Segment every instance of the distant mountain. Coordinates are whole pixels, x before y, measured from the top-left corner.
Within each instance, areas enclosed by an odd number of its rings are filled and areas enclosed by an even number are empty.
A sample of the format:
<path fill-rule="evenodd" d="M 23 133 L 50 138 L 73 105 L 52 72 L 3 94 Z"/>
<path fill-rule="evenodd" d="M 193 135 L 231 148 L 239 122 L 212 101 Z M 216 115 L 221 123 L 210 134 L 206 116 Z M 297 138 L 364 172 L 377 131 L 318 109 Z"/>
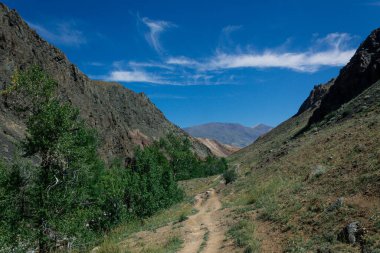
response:
<path fill-rule="evenodd" d="M 260 134 L 260 136 L 268 132 L 272 129 L 273 129 L 272 127 L 264 124 L 259 124 L 257 125 L 256 125 L 252 127 L 256 132 Z"/>
<path fill-rule="evenodd" d="M 190 127 L 183 129 L 193 137 L 202 138 L 206 138 L 215 140 L 221 143 L 230 145 L 238 147 L 244 147 L 250 144 L 256 140 L 260 136 L 266 133 L 272 129 L 272 127 L 262 124 L 252 127 L 247 127 L 239 124 L 233 123 L 209 123 Z"/>
<path fill-rule="evenodd" d="M 238 147 L 226 144 L 223 144 L 215 140 L 210 139 L 206 138 L 195 138 L 204 145 L 209 148 L 213 155 L 217 156 L 218 157 L 226 157 L 240 150 L 240 148 Z"/>

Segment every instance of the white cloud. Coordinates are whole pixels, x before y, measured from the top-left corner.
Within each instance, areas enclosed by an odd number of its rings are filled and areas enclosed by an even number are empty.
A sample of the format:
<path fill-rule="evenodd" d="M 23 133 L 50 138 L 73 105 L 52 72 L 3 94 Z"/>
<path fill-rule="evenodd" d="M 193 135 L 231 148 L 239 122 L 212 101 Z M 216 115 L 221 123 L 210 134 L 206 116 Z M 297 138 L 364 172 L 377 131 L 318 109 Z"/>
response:
<path fill-rule="evenodd" d="M 157 62 L 143 62 L 129 61 L 128 64 L 130 67 L 135 68 L 152 68 L 169 69 L 169 70 L 174 68 L 166 64 Z"/>
<path fill-rule="evenodd" d="M 75 23 L 69 23 L 65 22 L 56 24 L 56 26 L 50 29 L 47 28 L 39 24 L 28 22 L 29 26 L 34 29 L 37 33 L 50 42 L 56 44 L 64 45 L 69 46 L 79 46 L 86 43 L 87 41 L 83 34 L 83 32 L 75 28 Z"/>
<path fill-rule="evenodd" d="M 177 75 L 175 71 L 164 74 L 162 72 L 161 75 L 152 74 L 148 72 L 139 70 L 115 70 L 104 76 L 90 76 L 91 78 L 100 80 L 120 82 L 133 83 L 147 83 L 164 85 L 179 86 L 187 86 L 210 85 L 234 84 L 233 80 L 220 77 L 215 80 L 213 75 L 196 74 L 192 74 L 188 73 L 184 74 L 178 74 Z"/>
<path fill-rule="evenodd" d="M 191 66 L 195 67 L 199 65 L 200 63 L 193 59 L 188 58 L 183 56 L 178 56 L 180 57 L 171 57 L 166 60 L 166 64 L 173 65 L 178 65 L 187 67 L 191 67 Z"/>
<path fill-rule="evenodd" d="M 348 62 L 355 52 L 355 50 L 348 48 L 348 42 L 353 38 L 349 34 L 343 33 L 331 33 L 325 37 L 318 39 L 315 44 L 308 50 L 304 52 L 278 52 L 275 50 L 266 50 L 263 52 L 229 53 L 219 52 L 214 56 L 204 61 L 198 61 L 181 56 L 169 58 L 166 62 L 169 64 L 175 64 L 197 69 L 199 71 L 203 71 L 223 69 L 246 68 L 282 68 L 305 72 L 314 72 L 325 66 L 343 66 Z"/>
<path fill-rule="evenodd" d="M 350 46 L 354 37 L 345 33 L 332 33 L 320 38 L 315 38 L 311 46 L 303 51 L 295 51 L 289 50 L 285 47 L 267 49 L 260 52 L 256 52 L 248 50 L 231 52 L 219 50 L 212 56 L 201 59 L 195 59 L 184 56 L 169 57 L 160 61 L 135 62 L 133 61 L 127 62 L 121 61 L 113 63 L 113 70 L 106 76 L 99 78 L 104 80 L 124 82 L 134 82 L 181 86 L 200 85 L 212 85 L 239 84 L 241 79 L 241 73 L 237 74 L 232 70 L 240 68 L 253 68 L 257 69 L 270 68 L 278 68 L 287 69 L 300 72 L 315 72 L 324 67 L 335 67 L 345 65 L 356 51 Z"/>
<path fill-rule="evenodd" d="M 108 81 L 127 82 L 140 82 L 151 83 L 155 83 L 159 84 L 164 82 L 158 77 L 149 73 L 143 71 L 133 70 L 132 71 L 126 70 L 116 70 L 118 71 L 113 71 L 107 76 L 102 79 L 104 79 Z"/>
<path fill-rule="evenodd" d="M 269 51 L 259 54 L 252 53 L 244 54 L 219 54 L 210 61 L 203 65 L 203 69 L 220 69 L 243 68 L 285 68 L 298 71 L 307 72 L 314 72 L 324 66 L 341 66 L 347 63 L 354 53 L 354 50 L 338 51 L 340 50 L 330 50 L 328 51 L 313 53 L 305 52 L 307 53 L 292 53 L 288 52 L 284 53 L 277 53 Z"/>
<path fill-rule="evenodd" d="M 160 42 L 160 36 L 163 32 L 169 28 L 174 27 L 176 25 L 172 23 L 167 21 L 157 20 L 152 20 L 146 17 L 145 17 L 140 20 L 148 27 L 149 31 L 145 33 L 145 37 L 149 44 L 154 48 L 157 53 L 161 54 L 163 51 L 163 49 Z"/>

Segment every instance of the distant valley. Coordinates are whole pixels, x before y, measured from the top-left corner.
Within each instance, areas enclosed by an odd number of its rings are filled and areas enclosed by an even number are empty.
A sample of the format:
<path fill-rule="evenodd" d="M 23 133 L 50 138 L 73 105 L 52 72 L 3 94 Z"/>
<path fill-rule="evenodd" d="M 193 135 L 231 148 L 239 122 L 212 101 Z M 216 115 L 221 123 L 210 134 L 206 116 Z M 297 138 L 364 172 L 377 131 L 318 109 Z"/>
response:
<path fill-rule="evenodd" d="M 196 138 L 206 138 L 218 141 L 220 143 L 242 148 L 247 146 L 254 142 L 256 139 L 270 131 L 273 128 L 264 124 L 260 124 L 253 127 L 249 127 L 234 123 L 208 123 L 204 124 L 185 128 L 184 129 L 187 133 Z"/>

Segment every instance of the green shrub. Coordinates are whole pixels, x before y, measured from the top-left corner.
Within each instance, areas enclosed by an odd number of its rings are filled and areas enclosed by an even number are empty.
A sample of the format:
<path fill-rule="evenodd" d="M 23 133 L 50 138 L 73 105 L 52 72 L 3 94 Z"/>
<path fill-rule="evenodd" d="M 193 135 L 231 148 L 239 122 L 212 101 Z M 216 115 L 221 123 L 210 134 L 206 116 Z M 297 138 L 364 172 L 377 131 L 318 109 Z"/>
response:
<path fill-rule="evenodd" d="M 188 218 L 185 214 L 181 214 L 179 218 L 178 222 L 182 222 L 187 220 Z"/>
<path fill-rule="evenodd" d="M 237 174 L 235 170 L 233 169 L 228 169 L 230 170 L 226 170 L 223 174 L 223 176 L 225 180 L 226 184 L 228 184 L 234 182 L 237 178 Z"/>

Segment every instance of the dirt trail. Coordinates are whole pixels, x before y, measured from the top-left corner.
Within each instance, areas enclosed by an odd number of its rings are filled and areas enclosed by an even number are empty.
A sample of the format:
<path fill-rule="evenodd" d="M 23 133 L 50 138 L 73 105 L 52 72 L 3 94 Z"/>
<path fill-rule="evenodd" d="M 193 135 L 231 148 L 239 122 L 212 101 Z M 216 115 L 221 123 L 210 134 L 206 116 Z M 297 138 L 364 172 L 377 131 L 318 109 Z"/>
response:
<path fill-rule="evenodd" d="M 185 237 L 184 240 L 184 247 L 178 253 L 195 253 L 199 252 L 206 253 L 214 253 L 221 252 L 220 248 L 223 242 L 224 236 L 224 231 L 219 223 L 217 211 L 222 207 L 217 194 L 213 188 L 204 193 L 198 194 L 195 198 L 195 207 L 198 211 L 198 213 L 190 217 L 184 224 Z"/>

